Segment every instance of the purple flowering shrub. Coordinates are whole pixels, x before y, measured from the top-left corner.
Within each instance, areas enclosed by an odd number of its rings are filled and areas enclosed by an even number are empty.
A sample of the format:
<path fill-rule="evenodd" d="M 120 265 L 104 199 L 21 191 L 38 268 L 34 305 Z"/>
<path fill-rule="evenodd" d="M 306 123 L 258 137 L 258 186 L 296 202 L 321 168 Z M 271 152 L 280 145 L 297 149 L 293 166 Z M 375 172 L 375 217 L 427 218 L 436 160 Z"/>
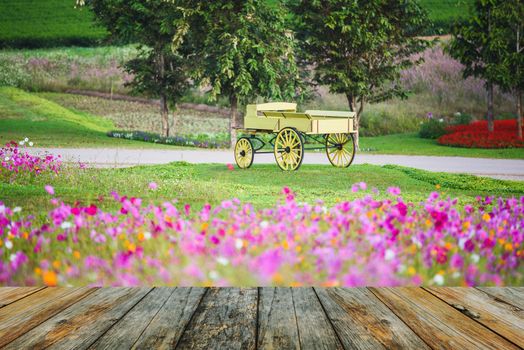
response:
<path fill-rule="evenodd" d="M 27 179 L 31 179 L 42 174 L 47 173 L 58 174 L 61 168 L 61 157 L 48 154 L 41 156 L 35 156 L 28 153 L 26 149 L 27 145 L 31 146 L 34 144 L 26 138 L 18 143 L 14 141 L 7 143 L 4 147 L 0 148 L 0 181 L 7 182 L 12 182 L 23 178 Z"/>
<path fill-rule="evenodd" d="M 340 203 L 328 208 L 320 201 L 310 204 L 297 202 L 291 189 L 284 188 L 282 201 L 266 209 L 258 210 L 235 199 L 224 201 L 217 207 L 206 205 L 197 210 L 189 205 L 182 206 L 173 201 L 157 205 L 143 203 L 142 199 L 111 194 L 114 210 L 106 211 L 93 204 L 86 206 L 65 203 L 54 197 L 55 190 L 47 185 L 53 207 L 43 224 L 30 215 L 23 216 L 20 208 L 8 208 L 0 202 L 0 285 L 85 285 L 108 286 L 169 285 L 262 286 L 266 285 L 377 286 L 422 285 L 521 285 L 524 281 L 522 265 L 524 256 L 524 198 L 478 198 L 476 203 L 462 207 L 454 200 L 440 198 L 438 193 L 433 193 L 422 203 L 404 202 L 399 188 L 389 188 L 389 199 L 379 200 L 367 192 L 359 199 Z M 353 185 L 353 191 L 366 191 L 366 184 Z M 153 183 L 148 188 L 154 191 L 159 187 Z"/>

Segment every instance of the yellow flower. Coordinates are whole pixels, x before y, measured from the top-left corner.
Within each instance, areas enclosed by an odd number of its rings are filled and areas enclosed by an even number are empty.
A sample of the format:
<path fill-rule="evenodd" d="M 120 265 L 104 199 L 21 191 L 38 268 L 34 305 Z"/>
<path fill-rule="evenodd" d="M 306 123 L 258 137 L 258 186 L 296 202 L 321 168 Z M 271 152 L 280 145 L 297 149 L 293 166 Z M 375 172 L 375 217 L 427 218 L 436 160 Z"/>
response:
<path fill-rule="evenodd" d="M 289 245 L 287 241 L 288 240 L 284 240 L 282 243 L 282 247 L 286 250 L 290 249 L 289 248 Z"/>
<path fill-rule="evenodd" d="M 55 260 L 52 265 L 54 265 L 52 266 L 56 269 L 59 269 L 61 265 L 60 261 L 56 260 Z"/>
<path fill-rule="evenodd" d="M 34 269 L 35 274 L 39 276 L 40 274 L 41 276 L 42 272 L 41 268 L 37 267 Z"/>
<path fill-rule="evenodd" d="M 80 252 L 75 250 L 73 253 L 74 258 L 79 259 L 80 259 L 81 255 Z"/>
<path fill-rule="evenodd" d="M 416 273 L 416 269 L 414 267 L 410 266 L 407 270 L 407 273 L 410 275 L 415 275 Z"/>
<path fill-rule="evenodd" d="M 441 188 L 441 185 L 440 184 L 436 184 L 435 188 L 437 189 L 437 190 Z"/>
<path fill-rule="evenodd" d="M 490 215 L 487 213 L 485 213 L 482 217 L 482 218 L 485 222 L 489 222 L 490 220 Z"/>
<path fill-rule="evenodd" d="M 279 272 L 275 273 L 272 277 L 273 282 L 276 284 L 281 284 L 285 281 L 284 280 L 283 276 L 279 273 L 277 273 Z"/>

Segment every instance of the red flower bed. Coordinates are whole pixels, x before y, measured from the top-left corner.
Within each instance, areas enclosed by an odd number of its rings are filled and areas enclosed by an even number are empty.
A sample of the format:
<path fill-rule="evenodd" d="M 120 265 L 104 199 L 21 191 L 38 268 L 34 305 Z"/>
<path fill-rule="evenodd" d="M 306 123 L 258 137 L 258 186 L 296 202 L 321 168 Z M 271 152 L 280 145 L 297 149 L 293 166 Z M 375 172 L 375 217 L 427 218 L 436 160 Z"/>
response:
<path fill-rule="evenodd" d="M 518 138 L 517 129 L 517 122 L 514 118 L 513 120 L 499 120 L 495 121 L 495 133 L 488 133 L 487 121 L 480 121 L 474 122 L 468 125 L 448 126 L 448 133 L 438 138 L 437 142 L 443 145 L 473 148 L 524 148 L 524 141 Z"/>

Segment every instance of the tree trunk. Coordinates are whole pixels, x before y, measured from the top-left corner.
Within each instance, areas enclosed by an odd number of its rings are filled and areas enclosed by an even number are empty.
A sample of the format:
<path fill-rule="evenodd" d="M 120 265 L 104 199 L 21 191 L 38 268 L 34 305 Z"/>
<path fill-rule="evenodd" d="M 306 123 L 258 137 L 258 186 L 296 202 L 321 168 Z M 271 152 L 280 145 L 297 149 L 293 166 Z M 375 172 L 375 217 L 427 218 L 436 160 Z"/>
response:
<path fill-rule="evenodd" d="M 166 94 L 162 94 L 160 100 L 160 110 L 162 122 L 162 136 L 165 137 L 169 137 L 169 116 L 167 103 L 167 99 L 165 95 Z"/>
<path fill-rule="evenodd" d="M 359 150 L 359 132 L 360 116 L 364 107 L 364 103 L 362 99 L 360 106 L 357 111 L 357 105 L 355 96 L 351 94 L 346 94 L 347 100 L 348 100 L 349 110 L 356 113 L 354 121 L 354 128 L 356 131 L 355 135 L 354 133 L 355 139 L 355 146 L 356 150 Z"/>
<path fill-rule="evenodd" d="M 162 122 L 162 137 L 169 137 L 169 118 L 167 102 L 167 97 L 164 91 L 165 86 L 162 86 L 162 91 L 160 95 L 160 110 Z M 160 80 L 160 84 L 164 85 L 165 69 L 165 62 L 164 55 L 160 50 L 158 54 L 158 60 L 157 62 L 159 70 Z"/>
<path fill-rule="evenodd" d="M 516 97 L 517 99 L 517 121 L 518 135 L 519 139 L 523 140 L 523 130 L 522 132 L 523 125 L 523 121 L 522 102 L 522 91 L 518 88 Z"/>
<path fill-rule="evenodd" d="M 172 124 L 172 128 L 174 133 L 176 133 L 177 126 L 178 120 L 178 110 L 177 105 L 175 105 L 173 106 L 172 119 L 173 123 Z"/>
<path fill-rule="evenodd" d="M 236 131 L 237 123 L 238 105 L 238 101 L 236 95 L 231 95 L 230 98 L 230 118 L 229 122 L 230 134 L 231 147 L 234 147 L 236 143 L 237 139 Z"/>
<path fill-rule="evenodd" d="M 488 81 L 487 84 L 487 101 L 488 105 L 487 114 L 488 130 L 490 133 L 494 132 L 494 102 L 493 91 L 494 89 L 492 81 Z"/>

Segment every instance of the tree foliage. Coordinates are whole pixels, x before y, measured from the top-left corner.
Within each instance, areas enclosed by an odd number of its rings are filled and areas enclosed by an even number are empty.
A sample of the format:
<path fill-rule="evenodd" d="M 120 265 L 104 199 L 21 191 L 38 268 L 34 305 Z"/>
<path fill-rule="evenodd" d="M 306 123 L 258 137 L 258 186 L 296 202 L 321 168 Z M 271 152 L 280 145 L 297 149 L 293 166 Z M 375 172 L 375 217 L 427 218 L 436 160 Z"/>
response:
<path fill-rule="evenodd" d="M 339 0 L 290 0 L 289 5 L 294 14 L 296 30 L 301 49 L 300 54 L 301 61 L 305 66 L 314 68 L 313 81 L 318 84 L 328 85 L 331 92 L 343 94 L 347 97 L 350 110 L 357 112 L 357 124 L 366 102 L 379 102 L 396 96 L 405 97 L 405 92 L 397 82 L 401 71 L 419 62 L 413 59 L 414 54 L 421 52 L 429 46 L 430 42 L 416 37 L 427 29 L 428 23 L 427 15 L 416 2 L 403 0 L 348 1 Z"/>
<path fill-rule="evenodd" d="M 185 94 L 189 87 L 189 73 L 187 57 L 191 52 L 191 48 L 183 39 L 185 32 L 180 30 L 186 23 L 186 14 L 196 1 L 185 0 L 167 2 L 163 1 L 139 0 L 89 0 L 85 3 L 92 8 L 98 21 L 105 26 L 111 36 L 119 41 L 137 42 L 140 46 L 138 56 L 125 64 L 125 70 L 134 76 L 133 81 L 129 84 L 134 91 L 147 96 L 160 98 L 160 110 L 162 118 L 162 124 L 163 136 L 169 136 L 168 102 L 176 109 L 176 104 L 180 97 Z M 174 37 L 178 38 L 177 42 L 172 42 Z"/>
<path fill-rule="evenodd" d="M 231 127 L 240 126 L 241 122 L 237 110 L 239 103 L 253 102 L 258 97 L 267 100 L 283 100 L 293 98 L 300 94 L 299 76 L 294 54 L 294 40 L 292 34 L 285 26 L 284 11 L 278 7 L 269 6 L 266 0 L 228 0 L 224 1 L 201 2 L 199 14 L 193 17 L 191 39 L 198 47 L 194 62 L 196 67 L 195 77 L 205 86 L 210 86 L 211 97 L 225 96 L 229 99 L 231 106 Z M 236 137 L 232 130 L 232 143 Z"/>

